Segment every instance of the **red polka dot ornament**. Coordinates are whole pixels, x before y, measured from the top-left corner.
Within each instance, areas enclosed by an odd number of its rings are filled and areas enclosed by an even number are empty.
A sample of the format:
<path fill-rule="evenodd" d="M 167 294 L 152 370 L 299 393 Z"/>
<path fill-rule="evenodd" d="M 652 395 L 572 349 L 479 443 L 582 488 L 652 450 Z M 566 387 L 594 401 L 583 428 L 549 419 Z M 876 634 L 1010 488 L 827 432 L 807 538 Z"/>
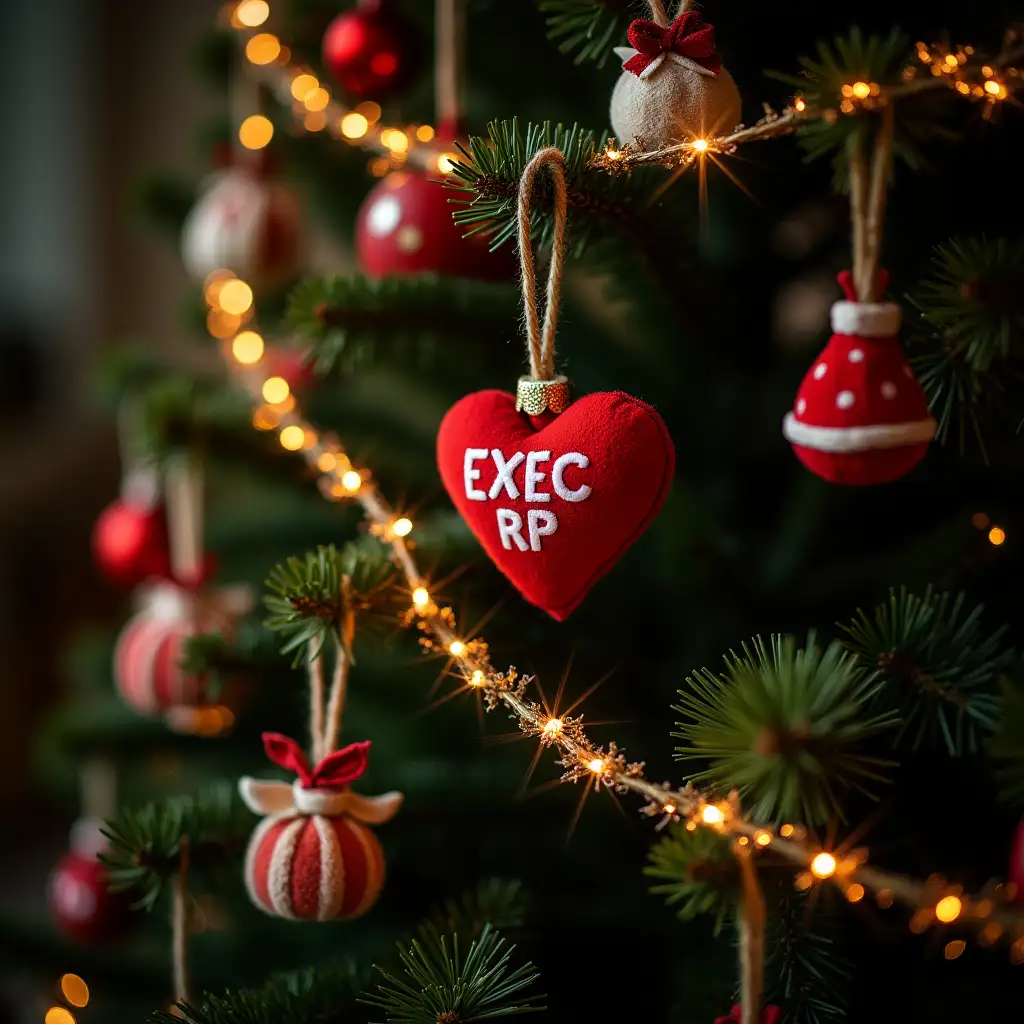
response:
<path fill-rule="evenodd" d="M 861 302 L 856 299 L 851 273 L 843 272 L 838 278 L 847 298 L 834 304 L 831 311 L 832 337 L 803 379 L 791 411 L 785 416 L 783 432 L 800 461 L 812 472 L 829 482 L 848 485 L 874 485 L 893 481 L 909 473 L 925 455 L 937 427 L 921 387 L 902 350 L 898 336 L 903 311 L 893 302 Z M 887 276 L 882 272 L 880 290 L 884 290 Z"/>

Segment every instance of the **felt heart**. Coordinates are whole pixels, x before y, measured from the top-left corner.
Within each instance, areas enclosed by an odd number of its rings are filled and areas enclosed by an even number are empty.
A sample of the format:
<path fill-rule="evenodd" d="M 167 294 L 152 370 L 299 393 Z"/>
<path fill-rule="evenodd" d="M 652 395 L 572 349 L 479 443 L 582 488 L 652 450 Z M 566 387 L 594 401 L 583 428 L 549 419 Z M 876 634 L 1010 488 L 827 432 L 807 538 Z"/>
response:
<path fill-rule="evenodd" d="M 491 389 L 462 398 L 447 412 L 438 433 L 437 454 L 441 478 L 455 506 L 496 565 L 527 599 L 561 622 L 580 604 L 590 588 L 641 534 L 659 510 L 673 479 L 675 453 L 664 423 L 652 407 L 621 392 L 597 393 L 580 398 L 558 416 L 529 417 L 516 411 L 514 395 Z"/>

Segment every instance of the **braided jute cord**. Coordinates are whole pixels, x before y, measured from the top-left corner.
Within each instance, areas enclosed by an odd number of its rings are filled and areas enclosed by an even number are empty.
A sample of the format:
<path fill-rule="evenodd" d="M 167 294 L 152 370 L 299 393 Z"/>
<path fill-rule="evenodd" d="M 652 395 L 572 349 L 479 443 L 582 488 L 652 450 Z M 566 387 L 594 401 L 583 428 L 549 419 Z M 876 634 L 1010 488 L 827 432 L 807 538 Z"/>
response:
<path fill-rule="evenodd" d="M 526 166 L 520 180 L 518 206 L 518 236 L 520 256 L 523 300 L 525 309 L 531 376 L 533 380 L 547 381 L 554 380 L 554 339 L 557 322 L 564 265 L 567 200 L 563 154 L 557 147 L 549 147 L 539 151 Z M 545 315 L 542 331 L 537 310 L 535 263 L 531 242 L 530 215 L 533 185 L 538 170 L 545 165 L 549 165 L 554 188 L 554 228 L 546 297 Z"/>

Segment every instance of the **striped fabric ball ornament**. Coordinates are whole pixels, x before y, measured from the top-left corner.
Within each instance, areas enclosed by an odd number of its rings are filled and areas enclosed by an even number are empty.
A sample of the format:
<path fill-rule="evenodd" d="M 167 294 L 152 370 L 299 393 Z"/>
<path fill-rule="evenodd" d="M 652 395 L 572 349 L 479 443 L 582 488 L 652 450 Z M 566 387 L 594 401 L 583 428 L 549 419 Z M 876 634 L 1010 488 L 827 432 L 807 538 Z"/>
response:
<path fill-rule="evenodd" d="M 255 812 L 267 815 L 253 833 L 246 853 L 244 871 L 246 888 L 254 905 L 271 915 L 303 922 L 358 918 L 377 901 L 385 880 L 385 862 L 380 843 L 368 825 L 383 823 L 397 812 L 403 796 L 394 792 L 371 798 L 354 793 L 348 786 L 365 771 L 369 743 L 356 743 L 326 756 L 313 770 L 293 739 L 269 732 L 263 736 L 266 751 L 274 762 L 297 772 L 298 777 L 293 784 L 242 778 L 239 788 L 244 802 Z"/>
<path fill-rule="evenodd" d="M 205 675 L 184 672 L 180 665 L 188 638 L 201 633 L 219 633 L 229 638 L 233 631 L 235 616 L 217 591 L 206 593 L 183 587 L 168 581 L 161 581 L 146 590 L 141 610 L 127 622 L 118 639 L 114 655 L 114 678 L 119 693 L 126 703 L 141 714 L 156 715 L 176 708 L 200 706 L 206 702 L 207 679 Z"/>

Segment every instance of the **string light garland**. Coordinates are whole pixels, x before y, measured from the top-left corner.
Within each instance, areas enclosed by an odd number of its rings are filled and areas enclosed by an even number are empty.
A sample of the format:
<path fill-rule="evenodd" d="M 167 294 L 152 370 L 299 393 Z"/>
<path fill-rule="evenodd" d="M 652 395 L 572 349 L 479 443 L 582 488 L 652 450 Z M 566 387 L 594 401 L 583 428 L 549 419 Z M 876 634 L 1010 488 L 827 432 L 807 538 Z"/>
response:
<path fill-rule="evenodd" d="M 297 62 L 290 47 L 284 45 L 275 34 L 263 30 L 270 13 L 269 5 L 262 0 L 242 0 L 231 12 L 230 24 L 244 39 L 244 67 L 249 75 L 272 91 L 308 133 L 325 131 L 338 140 L 378 154 L 370 169 L 375 176 L 382 177 L 391 170 L 410 164 L 429 171 L 447 174 L 457 156 L 436 140 L 435 128 L 430 125 L 389 126 L 381 123 L 381 106 L 373 101 L 364 101 L 352 108 L 339 101 L 309 68 Z M 239 138 L 245 148 L 260 149 L 269 144 L 274 127 L 266 117 L 256 115 L 242 123 Z"/>
<path fill-rule="evenodd" d="M 840 106 L 815 108 L 798 96 L 779 114 L 765 103 L 763 117 L 752 127 L 741 127 L 726 136 L 690 139 L 651 152 L 610 139 L 604 150 L 593 158 L 591 166 L 616 175 L 639 165 L 659 164 L 669 167 L 686 169 L 707 156 L 734 154 L 740 144 L 790 134 L 802 122 L 817 119 L 834 122 L 841 116 L 881 108 L 902 96 L 942 87 L 962 97 L 982 101 L 985 105 L 984 118 L 991 118 L 996 107 L 1024 87 L 1024 73 L 1010 63 L 1024 56 L 1024 48 L 1010 49 L 986 64 L 972 46 L 950 48 L 918 42 L 916 46 L 916 61 L 903 69 L 901 85 L 886 87 L 874 82 L 858 80 L 842 85 Z M 924 68 L 931 72 L 926 78 Z"/>
<path fill-rule="evenodd" d="M 1013 963 L 1024 963 L 1024 911 L 1010 905 L 1017 892 L 1012 884 L 993 885 L 974 897 L 936 875 L 924 882 L 869 866 L 866 849 L 824 849 L 810 842 L 802 825 L 785 823 L 775 828 L 744 819 L 735 794 L 726 799 L 714 799 L 690 785 L 654 784 L 644 777 L 644 763 L 629 761 L 614 741 L 600 747 L 585 734 L 581 718 L 556 713 L 526 696 L 534 678 L 520 675 L 513 666 L 501 673 L 492 667 L 485 639 L 460 635 L 452 608 L 438 606 L 406 540 L 415 528 L 411 517 L 396 513 L 374 485 L 366 468 L 355 469 L 337 437 L 320 433 L 302 418 L 292 394 L 284 404 L 267 402 L 266 384 L 271 380 L 259 362 L 238 357 L 233 341 L 220 345 L 231 373 L 249 393 L 254 403 L 253 424 L 258 429 L 276 431 L 282 447 L 298 452 L 318 477 L 320 492 L 330 501 L 353 499 L 361 505 L 373 535 L 387 545 L 409 588 L 410 606 L 405 621 L 417 623 L 423 649 L 449 657 L 451 674 L 463 681 L 467 692 L 480 692 L 488 711 L 504 706 L 526 737 L 537 739 L 541 747 L 557 747 L 563 782 L 585 781 L 588 789 L 635 793 L 645 801 L 640 813 L 659 820 L 658 829 L 671 821 L 684 821 L 691 831 L 703 826 L 733 839 L 739 849 L 770 850 L 799 869 L 794 882 L 799 890 L 826 883 L 836 885 L 850 903 L 860 902 L 869 891 L 883 910 L 898 902 L 912 909 L 911 930 L 962 923 L 976 927 L 981 945 L 1008 942 Z M 206 288 L 207 300 L 215 310 L 218 290 Z"/>

